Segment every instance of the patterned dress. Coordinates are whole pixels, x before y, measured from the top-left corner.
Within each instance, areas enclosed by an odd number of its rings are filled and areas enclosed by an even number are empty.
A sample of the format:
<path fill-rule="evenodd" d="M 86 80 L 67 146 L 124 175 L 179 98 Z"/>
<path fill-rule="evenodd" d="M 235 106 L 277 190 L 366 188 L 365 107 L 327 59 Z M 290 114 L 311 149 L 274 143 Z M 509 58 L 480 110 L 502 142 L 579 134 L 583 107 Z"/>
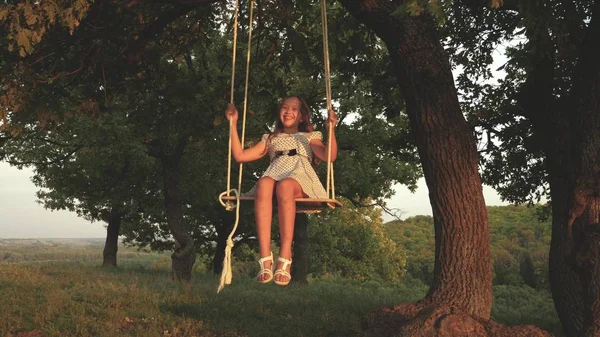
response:
<path fill-rule="evenodd" d="M 263 134 L 261 141 L 267 142 L 267 150 L 271 161 L 269 166 L 262 176 L 272 177 L 276 181 L 280 181 L 287 178 L 293 178 L 299 183 L 304 193 L 310 198 L 327 198 L 327 193 L 323 187 L 311 163 L 314 155 L 310 146 L 310 140 L 315 139 L 322 140 L 322 133 L 318 131 L 308 133 L 304 132 L 289 134 L 281 133 L 268 140 L 269 134 Z M 250 196 L 255 196 L 255 186 L 245 195 Z"/>

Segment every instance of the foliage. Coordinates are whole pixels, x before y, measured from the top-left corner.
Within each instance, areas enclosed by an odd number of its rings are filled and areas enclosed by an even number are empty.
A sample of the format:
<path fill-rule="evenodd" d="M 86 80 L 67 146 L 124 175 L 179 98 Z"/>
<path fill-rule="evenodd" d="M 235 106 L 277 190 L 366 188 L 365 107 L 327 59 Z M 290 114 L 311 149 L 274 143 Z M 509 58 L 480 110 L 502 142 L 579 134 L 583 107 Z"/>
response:
<path fill-rule="evenodd" d="M 5 84 L 1 105 L 11 114 L 3 125 L 18 130 L 3 151 L 12 162 L 34 165 L 38 174 L 35 182 L 44 189 L 39 195 L 48 207 L 71 209 L 93 220 L 112 208 L 124 213 L 122 228 L 126 241 L 159 250 L 172 249 L 172 234 L 166 223 L 161 193 L 161 168 L 156 155 L 172 153 L 178 144 L 185 144 L 180 176 L 184 225 L 195 239 L 199 253 L 211 253 L 233 222 L 231 215 L 222 211 L 215 198 L 225 188 L 227 143 L 222 111 L 228 96 L 231 71 L 231 10 L 223 5 L 187 7 L 175 3 L 149 4 L 133 1 L 128 4 L 109 2 L 102 6 L 92 5 L 71 34 L 64 34 L 59 26 L 47 27 L 39 43 L 21 58 L 11 52 L 0 72 Z M 338 130 L 340 153 L 335 173 L 338 193 L 353 198 L 370 198 L 379 203 L 393 194 L 392 186 L 400 181 L 413 189 L 421 173 L 416 160 L 416 154 L 397 90 L 389 90 L 396 80 L 388 74 L 390 66 L 380 42 L 372 33 L 357 29 L 355 20 L 335 3 L 330 9 L 330 18 L 331 52 L 334 98 L 343 121 Z M 253 42 L 247 141 L 251 144 L 269 130 L 279 99 L 291 93 L 303 95 L 312 107 L 315 127 L 322 129 L 324 120 L 318 113 L 323 106 L 323 58 L 318 6 L 306 2 L 290 1 L 283 7 L 267 2 L 258 7 Z M 250 207 L 246 207 L 237 239 L 248 239 L 254 232 Z M 265 167 L 263 162 L 245 167 L 244 190 L 249 189 Z M 243 94 L 243 63 L 240 57 L 236 68 L 235 99 L 239 107 Z M 240 15 L 240 41 L 247 35 L 247 9 L 242 5 Z M 63 149 L 50 142 L 27 141 L 33 132 L 36 137 L 70 144 Z M 44 166 L 42 158 L 54 153 L 53 164 Z M 237 55 L 244 55 L 245 45 L 240 43 Z M 13 13 L 26 10 L 11 6 Z M 85 65 L 73 70 L 73 63 Z M 18 72 L 13 72 L 14 65 L 21 65 Z M 355 179 L 358 174 L 366 179 Z"/>
<path fill-rule="evenodd" d="M 422 281 L 426 284 L 431 284 L 433 275 L 434 257 L 433 251 L 435 247 L 433 228 L 433 219 L 429 216 L 415 216 L 404 220 L 388 222 L 384 225 L 386 236 L 390 238 L 398 247 L 402 247 L 406 254 L 406 267 L 407 273 L 413 277 Z"/>
<path fill-rule="evenodd" d="M 566 114 L 573 109 L 573 86 L 577 79 L 576 65 L 585 48 L 583 41 L 583 32 L 589 25 L 592 18 L 593 1 L 586 0 L 574 4 L 538 6 L 533 2 L 515 8 L 505 2 L 499 2 L 498 10 L 479 6 L 469 6 L 470 1 L 452 2 L 445 8 L 449 18 L 443 28 L 447 48 L 452 62 L 463 70 L 456 80 L 463 109 L 478 135 L 483 182 L 494 187 L 506 201 L 517 203 L 537 203 L 544 198 L 549 199 L 547 164 L 545 162 L 544 145 L 548 143 L 547 137 L 559 136 L 555 134 L 545 134 L 534 128 L 532 118 L 539 108 L 543 120 L 554 113 L 540 106 L 557 107 Z M 538 90 L 547 90 L 550 95 L 535 103 L 533 108 L 524 104 L 525 100 L 539 99 L 526 83 L 529 78 Z M 497 69 L 490 69 L 495 57 L 507 60 Z"/>
<path fill-rule="evenodd" d="M 391 240 L 385 237 L 380 209 L 376 207 L 355 207 L 348 200 L 344 200 L 344 207 L 331 211 L 326 211 L 309 219 L 309 245 L 310 271 L 314 276 L 329 275 L 339 275 L 345 278 L 364 280 L 377 280 L 396 281 L 400 279 L 404 273 L 406 261 L 405 252 Z"/>
<path fill-rule="evenodd" d="M 69 210 L 90 221 L 107 221 L 112 214 L 118 214 L 122 217 L 140 211 L 154 193 L 148 192 L 158 190 L 156 175 L 156 163 L 147 154 L 144 145 L 132 135 L 124 122 L 122 113 L 113 112 L 94 119 L 84 115 L 75 116 L 53 127 L 51 131 L 34 126 L 6 143 L 0 153 L 5 155 L 5 160 L 17 166 L 31 165 L 35 167 L 33 182 L 41 189 L 38 193 L 39 202 L 49 209 L 56 210 Z"/>
<path fill-rule="evenodd" d="M 536 206 L 532 207 L 520 206 L 488 206 L 488 214 L 494 273 L 493 285 L 511 285 L 518 286 L 527 285 L 539 290 L 548 290 L 548 254 L 550 242 L 550 225 L 548 221 L 540 222 L 536 211 L 543 206 Z M 406 251 L 407 259 L 407 273 L 429 285 L 433 274 L 434 246 L 433 219 L 429 216 L 415 216 L 405 220 L 388 222 L 384 225 L 387 236 Z"/>
<path fill-rule="evenodd" d="M 546 290 L 536 290 L 529 287 L 505 285 L 498 285 L 494 287 L 494 299 L 492 307 L 492 318 L 497 322 L 509 325 L 526 324 L 534 325 L 552 333 L 556 336 L 562 336 L 562 328 L 558 319 L 551 296 Z"/>
<path fill-rule="evenodd" d="M 42 39 L 49 29 L 53 28 L 56 25 L 62 28 L 66 28 L 71 36 L 82 19 L 88 12 L 91 2 L 87 0 L 61 0 L 59 1 L 27 2 L 15 2 L 11 1 L 0 8 L 0 27 L 5 28 L 7 33 L 5 37 L 7 43 L 6 45 L 9 52 L 18 51 L 20 56 L 31 54 L 35 47 Z"/>

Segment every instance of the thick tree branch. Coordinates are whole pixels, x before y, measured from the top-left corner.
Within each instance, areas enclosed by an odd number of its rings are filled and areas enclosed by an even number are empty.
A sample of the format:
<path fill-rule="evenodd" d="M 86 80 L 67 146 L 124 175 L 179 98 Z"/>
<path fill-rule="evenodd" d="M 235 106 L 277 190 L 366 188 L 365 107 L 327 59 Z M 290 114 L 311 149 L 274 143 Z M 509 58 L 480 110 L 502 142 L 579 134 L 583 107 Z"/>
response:
<path fill-rule="evenodd" d="M 170 24 L 197 7 L 196 6 L 190 5 L 179 5 L 174 8 L 165 11 L 160 17 L 150 24 L 139 33 L 136 40 L 132 40 L 131 44 L 126 51 L 126 55 L 130 62 L 138 62 L 146 45 L 150 40 L 158 35 Z"/>
<path fill-rule="evenodd" d="M 180 5 L 195 6 L 205 5 L 215 3 L 225 3 L 227 0 L 167 0 L 166 2 L 176 5 Z M 130 0 L 126 6 L 130 8 L 144 2 L 160 3 L 164 3 L 166 1 L 157 0 L 153 0 L 149 1 L 145 0 Z"/>
<path fill-rule="evenodd" d="M 519 0 L 462 0 L 461 2 L 465 5 L 469 7 L 475 8 L 480 7 L 488 7 L 501 10 L 508 10 L 519 11 L 519 4 L 520 4 Z"/>
<path fill-rule="evenodd" d="M 364 0 L 360 1 L 356 0 L 338 0 L 354 17 L 361 17 L 361 21 L 373 29 L 374 32 L 380 37 L 385 40 L 384 37 L 390 34 L 396 34 L 391 15 L 398 6 L 388 2 L 373 0 Z"/>
<path fill-rule="evenodd" d="M 525 8 L 522 14 L 525 18 L 526 28 L 525 32 L 528 39 L 528 47 L 530 50 L 529 65 L 529 69 L 526 80 L 518 94 L 517 100 L 523 109 L 523 114 L 535 124 L 542 127 L 546 132 L 550 132 L 545 125 L 554 117 L 559 118 L 556 114 L 560 114 L 557 110 L 553 94 L 555 54 L 555 49 L 552 39 L 548 30 L 547 21 L 550 15 L 548 8 L 542 3 L 538 3 Z"/>
<path fill-rule="evenodd" d="M 391 208 L 386 205 L 382 202 L 376 201 L 372 203 L 365 203 L 358 201 L 353 197 L 348 194 L 343 193 L 339 193 L 338 195 L 348 200 L 352 203 L 354 207 L 360 208 L 369 207 L 374 207 L 376 206 L 381 208 L 384 212 L 393 217 L 397 220 L 401 220 L 400 219 L 404 212 L 400 209 L 396 208 Z"/>
<path fill-rule="evenodd" d="M 574 0 L 563 0 L 560 5 L 564 8 L 565 14 L 565 18 L 564 22 L 567 27 L 567 33 L 568 37 L 565 41 L 570 41 L 570 43 L 578 47 L 581 45 L 583 35 L 581 33 L 584 26 L 584 21 L 582 17 L 577 13 L 576 5 Z"/>
<path fill-rule="evenodd" d="M 598 54 L 600 54 L 600 48 L 598 48 L 598 41 L 600 41 L 600 0 L 595 0 L 593 7 L 592 12 L 590 23 L 585 32 L 583 44 L 583 51 L 585 54 L 581 57 L 586 57 L 591 60 L 598 60 Z M 596 67 L 595 70 L 600 69 L 600 66 L 598 66 L 598 62 L 595 62 Z"/>

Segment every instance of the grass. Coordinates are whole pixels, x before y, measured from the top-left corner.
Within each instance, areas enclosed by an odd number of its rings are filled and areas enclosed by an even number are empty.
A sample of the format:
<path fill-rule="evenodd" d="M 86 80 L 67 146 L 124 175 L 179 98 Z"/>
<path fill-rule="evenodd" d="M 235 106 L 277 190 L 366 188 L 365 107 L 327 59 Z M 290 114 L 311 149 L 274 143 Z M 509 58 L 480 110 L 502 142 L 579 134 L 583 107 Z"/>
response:
<path fill-rule="evenodd" d="M 266 336 L 356 336 L 360 334 L 362 322 L 367 314 L 378 308 L 421 298 L 427 290 L 420 282 L 407 280 L 397 284 L 388 284 L 334 279 L 314 279 L 306 286 L 291 286 L 284 288 L 273 285 L 260 285 L 251 278 L 240 273 L 234 274 L 233 284 L 216 294 L 218 278 L 210 274 L 198 272 L 190 284 L 182 284 L 171 281 L 164 254 L 144 253 L 120 248 L 119 269 L 100 269 L 101 246 L 83 251 L 84 257 L 96 248 L 95 259 L 76 259 L 77 254 L 70 255 L 64 252 L 53 257 L 51 248 L 44 257 L 38 253 L 39 263 L 32 259 L 0 263 L 0 336 Z M 516 296 L 507 296 L 515 293 L 505 288 L 499 293 L 508 295 L 494 301 L 494 315 L 512 324 L 527 323 L 524 317 L 539 323 L 547 323 L 540 314 L 539 306 L 528 306 L 525 312 L 512 306 L 511 301 L 524 301 L 526 296 L 535 297 L 536 293 L 518 292 Z M 68 259 L 60 261 L 54 257 L 65 255 Z M 535 303 L 547 305 L 547 301 L 537 299 Z M 518 310 L 522 317 L 514 316 Z M 55 252 L 66 249 L 58 247 Z"/>

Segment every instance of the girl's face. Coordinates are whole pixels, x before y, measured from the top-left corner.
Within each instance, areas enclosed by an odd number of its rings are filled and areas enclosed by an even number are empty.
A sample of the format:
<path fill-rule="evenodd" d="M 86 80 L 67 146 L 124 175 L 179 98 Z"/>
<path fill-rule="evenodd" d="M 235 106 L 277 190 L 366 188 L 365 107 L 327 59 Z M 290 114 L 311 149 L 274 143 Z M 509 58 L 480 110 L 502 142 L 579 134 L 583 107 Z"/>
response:
<path fill-rule="evenodd" d="M 282 122 L 284 129 L 297 129 L 301 121 L 301 104 L 300 100 L 296 97 L 291 97 L 286 99 L 282 102 L 279 114 L 280 121 Z"/>

